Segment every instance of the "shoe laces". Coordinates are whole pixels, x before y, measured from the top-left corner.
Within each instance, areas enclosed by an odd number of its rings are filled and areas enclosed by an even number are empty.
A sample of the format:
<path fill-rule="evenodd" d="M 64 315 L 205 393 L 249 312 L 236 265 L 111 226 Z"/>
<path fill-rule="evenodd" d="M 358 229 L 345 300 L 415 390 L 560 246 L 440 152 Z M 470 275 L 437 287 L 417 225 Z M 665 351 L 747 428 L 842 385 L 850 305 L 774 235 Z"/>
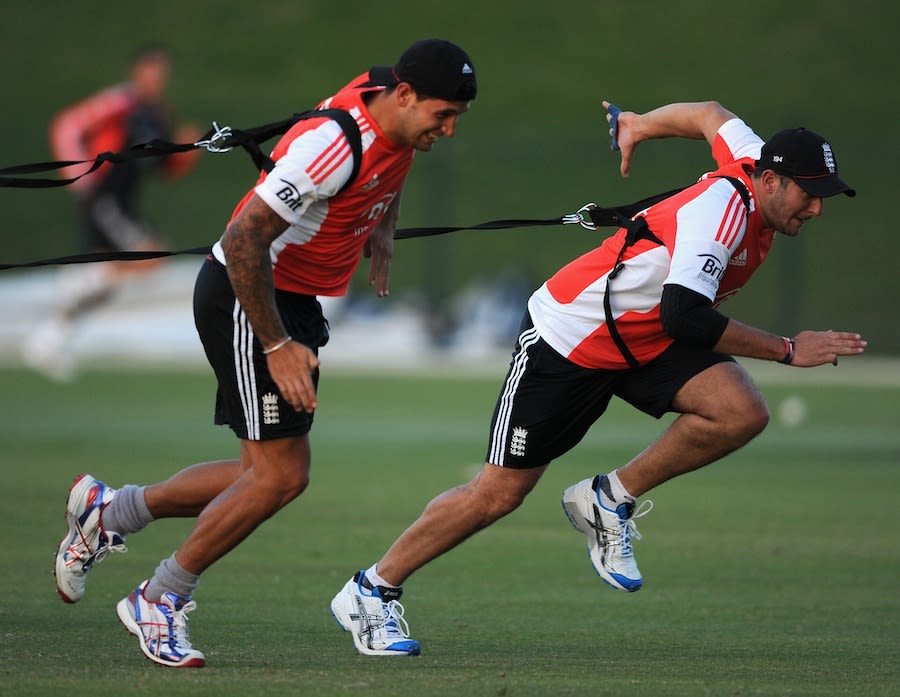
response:
<path fill-rule="evenodd" d="M 409 626 L 404 616 L 405 612 L 405 607 L 398 601 L 392 600 L 383 604 L 383 619 L 382 628 L 388 636 L 394 637 L 397 636 L 406 639 L 409 637 Z"/>
<path fill-rule="evenodd" d="M 91 553 L 90 548 L 84 541 L 80 541 L 70 546 L 67 551 L 73 557 L 82 562 L 82 569 L 85 573 L 95 564 L 101 562 L 112 552 L 127 552 L 127 548 L 124 543 L 123 538 L 116 533 L 111 532 L 101 531 L 97 550 Z"/>
<path fill-rule="evenodd" d="M 196 601 L 190 600 L 178 607 L 168 595 L 164 595 L 160 602 L 161 610 L 167 617 L 167 623 L 169 630 L 168 639 L 173 641 L 176 648 L 183 651 L 189 651 L 193 648 L 191 643 L 187 626 L 188 619 L 187 615 L 197 607 Z"/>
<path fill-rule="evenodd" d="M 635 540 L 641 540 L 642 536 L 638 530 L 635 520 L 648 514 L 652 510 L 654 503 L 650 500 L 644 500 L 634 511 L 629 518 L 621 522 L 621 543 L 623 556 L 633 556 L 632 543 L 632 538 Z"/>

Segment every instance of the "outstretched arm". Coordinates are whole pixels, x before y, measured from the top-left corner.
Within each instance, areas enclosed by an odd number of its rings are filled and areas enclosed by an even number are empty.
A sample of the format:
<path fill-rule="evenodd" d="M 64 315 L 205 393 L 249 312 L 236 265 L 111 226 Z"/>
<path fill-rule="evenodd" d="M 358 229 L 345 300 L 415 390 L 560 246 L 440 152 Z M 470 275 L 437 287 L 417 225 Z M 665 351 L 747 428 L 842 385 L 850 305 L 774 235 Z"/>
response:
<path fill-rule="evenodd" d="M 785 362 L 797 367 L 811 367 L 829 363 L 836 365 L 840 357 L 864 353 L 867 343 L 858 333 L 827 331 L 804 331 L 789 339 L 741 323 L 725 316 L 712 307 L 711 301 L 701 294 L 677 284 L 665 284 L 660 309 L 660 319 L 667 334 L 674 339 L 710 347 L 719 352 L 737 356 Z"/>
<path fill-rule="evenodd" d="M 675 103 L 663 106 L 642 114 L 623 111 L 618 115 L 618 133 L 617 141 L 622 157 L 620 170 L 623 177 L 628 177 L 631 160 L 638 144 L 645 140 L 670 137 L 681 137 L 691 139 L 706 139 L 708 143 L 712 144 L 719 129 L 724 123 L 737 116 L 714 101 L 705 102 Z M 603 107 L 608 110 L 611 102 L 603 100 Z M 607 122 L 611 121 L 611 116 L 607 113 Z"/>
<path fill-rule="evenodd" d="M 793 338 L 794 350 L 790 365 L 798 367 L 812 367 L 830 363 L 836 366 L 840 356 L 858 355 L 864 352 L 867 343 L 859 334 L 850 332 L 829 331 L 802 331 Z M 789 351 L 782 338 L 740 323 L 732 319 L 714 348 L 718 351 L 734 355 L 761 359 L 782 361 Z"/>

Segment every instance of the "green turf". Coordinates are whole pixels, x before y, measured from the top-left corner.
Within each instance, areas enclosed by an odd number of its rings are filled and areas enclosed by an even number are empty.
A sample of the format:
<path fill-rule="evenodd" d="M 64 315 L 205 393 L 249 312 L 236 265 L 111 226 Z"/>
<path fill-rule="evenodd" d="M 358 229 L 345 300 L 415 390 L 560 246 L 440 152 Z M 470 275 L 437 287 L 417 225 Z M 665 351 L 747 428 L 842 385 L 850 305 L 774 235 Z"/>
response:
<path fill-rule="evenodd" d="M 114 604 L 168 555 L 189 528 L 189 521 L 162 521 L 129 540 L 130 553 L 110 558 L 92 573 L 85 600 L 67 607 L 56 597 L 51 573 L 52 553 L 62 532 L 63 503 L 70 478 L 86 469 L 114 485 L 156 480 L 191 462 L 231 456 L 235 444 L 227 432 L 209 425 L 210 376 L 200 374 L 90 372 L 71 385 L 55 386 L 17 370 L 0 370 L 0 444 L 4 481 L 0 494 L 2 563 L 0 602 L 0 695 L 92 695 L 506 695 L 743 695 L 900 695 L 897 648 L 900 643 L 900 524 L 897 413 L 900 388 L 765 386 L 772 408 L 788 395 L 802 396 L 810 407 L 806 422 L 790 429 L 775 420 L 757 441 L 715 466 L 667 484 L 652 494 L 657 508 L 640 522 L 644 540 L 636 544 L 647 586 L 632 596 L 605 587 L 591 571 L 582 543 L 561 514 L 558 494 L 570 483 L 625 460 L 665 426 L 616 405 L 577 450 L 555 463 L 523 508 L 410 579 L 403 603 L 424 655 L 408 659 L 374 659 L 358 655 L 327 612 L 330 599 L 356 567 L 370 564 L 434 494 L 467 478 L 482 457 L 487 425 L 499 379 L 438 379 L 325 375 L 314 438 L 313 485 L 304 496 L 263 526 L 250 540 L 205 574 L 191 621 L 192 639 L 208 656 L 208 667 L 198 671 L 165 670 L 146 661 L 114 615 Z"/>

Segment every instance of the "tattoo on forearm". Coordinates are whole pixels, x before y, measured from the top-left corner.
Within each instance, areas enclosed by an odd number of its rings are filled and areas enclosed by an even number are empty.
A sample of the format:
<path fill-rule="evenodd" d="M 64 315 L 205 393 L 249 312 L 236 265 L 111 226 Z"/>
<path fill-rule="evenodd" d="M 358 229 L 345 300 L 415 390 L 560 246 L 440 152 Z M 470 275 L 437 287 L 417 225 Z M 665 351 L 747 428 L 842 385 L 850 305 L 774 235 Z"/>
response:
<path fill-rule="evenodd" d="M 223 238 L 223 248 L 226 254 L 228 274 L 235 293 L 257 337 L 263 346 L 274 343 L 285 336 L 286 332 L 275 305 L 273 276 L 269 250 L 272 241 L 280 235 L 284 228 L 284 223 L 274 215 L 265 215 L 249 207 L 230 224 Z"/>

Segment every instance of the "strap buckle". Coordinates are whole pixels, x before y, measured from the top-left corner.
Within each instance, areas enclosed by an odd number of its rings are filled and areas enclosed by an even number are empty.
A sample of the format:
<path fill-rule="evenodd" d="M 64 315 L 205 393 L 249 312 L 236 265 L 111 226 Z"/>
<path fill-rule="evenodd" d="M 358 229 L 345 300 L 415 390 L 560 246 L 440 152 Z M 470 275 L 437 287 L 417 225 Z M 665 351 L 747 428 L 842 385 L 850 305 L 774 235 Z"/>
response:
<path fill-rule="evenodd" d="M 225 144 L 232 135 L 232 128 L 228 126 L 221 127 L 213 120 L 213 125 L 214 133 L 210 138 L 198 141 L 193 144 L 197 147 L 203 147 L 208 151 L 214 153 L 230 152 L 235 146 L 226 146 Z"/>
<path fill-rule="evenodd" d="M 589 211 L 598 208 L 597 204 L 591 202 L 585 204 L 574 213 L 562 216 L 562 224 L 579 224 L 585 229 L 594 231 L 598 230 L 598 226 L 590 219 Z"/>

